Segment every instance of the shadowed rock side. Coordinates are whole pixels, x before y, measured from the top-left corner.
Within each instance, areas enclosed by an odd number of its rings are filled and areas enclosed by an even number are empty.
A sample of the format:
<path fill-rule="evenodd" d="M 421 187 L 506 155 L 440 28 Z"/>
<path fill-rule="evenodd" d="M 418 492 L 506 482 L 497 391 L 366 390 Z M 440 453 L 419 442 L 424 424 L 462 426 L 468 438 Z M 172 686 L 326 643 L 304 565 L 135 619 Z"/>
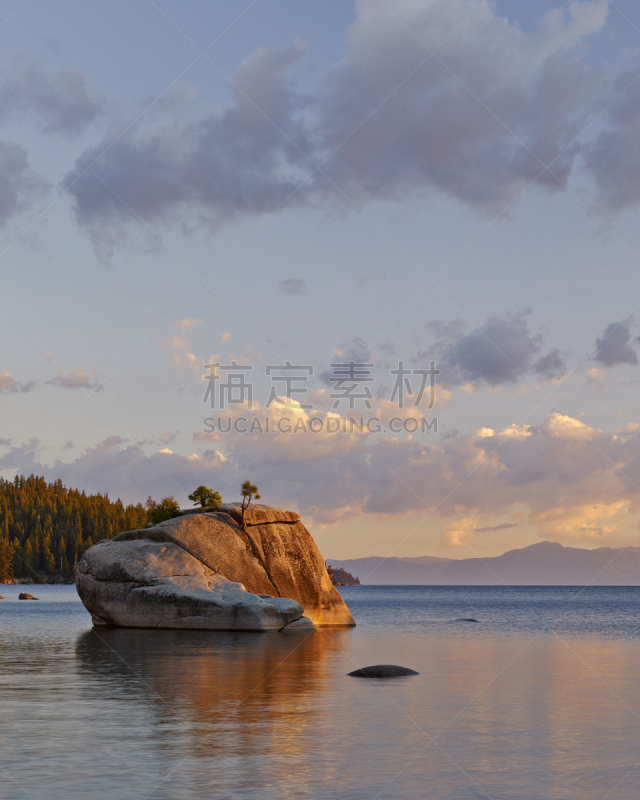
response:
<path fill-rule="evenodd" d="M 139 627 L 196 628 L 227 630 L 279 630 L 305 615 L 308 619 L 290 626 L 289 630 L 313 630 L 313 626 L 354 626 L 354 621 L 340 594 L 332 585 L 323 560 L 312 538 L 295 513 L 261 506 L 253 507 L 246 514 L 247 534 L 242 527 L 240 506 L 231 504 L 219 508 L 216 512 L 183 515 L 146 529 L 125 532 L 110 540 L 100 542 L 86 552 L 78 567 L 76 582 L 79 595 L 97 624 Z"/>

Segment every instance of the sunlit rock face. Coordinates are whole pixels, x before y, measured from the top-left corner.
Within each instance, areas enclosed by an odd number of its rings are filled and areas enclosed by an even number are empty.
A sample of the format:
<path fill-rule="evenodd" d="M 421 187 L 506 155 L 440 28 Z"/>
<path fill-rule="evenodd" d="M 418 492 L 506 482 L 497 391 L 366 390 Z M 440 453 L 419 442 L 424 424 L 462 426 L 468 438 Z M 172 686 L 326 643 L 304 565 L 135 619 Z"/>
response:
<path fill-rule="evenodd" d="M 222 630 L 283 630 L 313 630 L 313 626 L 354 626 L 354 621 L 340 594 L 332 585 L 323 560 L 311 536 L 295 513 L 261 506 L 251 507 L 246 514 L 246 534 L 242 527 L 240 506 L 230 504 L 210 513 L 187 514 L 146 529 L 125 532 L 110 540 L 100 542 L 86 552 L 78 567 L 76 580 L 79 596 L 97 624 L 130 627 L 184 628 Z M 308 619 L 294 626 L 289 625 L 304 616 Z"/>

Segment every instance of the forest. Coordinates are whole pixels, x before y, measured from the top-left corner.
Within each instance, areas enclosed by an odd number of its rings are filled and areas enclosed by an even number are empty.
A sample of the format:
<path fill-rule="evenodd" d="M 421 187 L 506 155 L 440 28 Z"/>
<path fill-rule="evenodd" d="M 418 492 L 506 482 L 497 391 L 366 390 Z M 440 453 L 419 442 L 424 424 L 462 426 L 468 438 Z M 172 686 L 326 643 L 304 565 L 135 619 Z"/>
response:
<path fill-rule="evenodd" d="M 7 582 L 14 578 L 30 578 L 36 582 L 56 580 L 67 581 L 73 578 L 77 564 L 85 550 L 101 539 L 109 539 L 123 531 L 144 527 L 147 523 L 147 511 L 142 504 L 124 506 L 120 500 L 111 501 L 106 494 L 87 495 L 84 491 L 66 488 L 60 479 L 48 484 L 43 477 L 19 475 L 13 481 L 0 479 L 0 582 Z"/>
<path fill-rule="evenodd" d="M 339 585 L 337 586 L 345 585 L 349 586 L 354 585 L 360 585 L 360 580 L 344 569 L 339 567 L 334 568 L 330 565 L 327 565 L 327 569 L 331 578 L 333 585 Z"/>

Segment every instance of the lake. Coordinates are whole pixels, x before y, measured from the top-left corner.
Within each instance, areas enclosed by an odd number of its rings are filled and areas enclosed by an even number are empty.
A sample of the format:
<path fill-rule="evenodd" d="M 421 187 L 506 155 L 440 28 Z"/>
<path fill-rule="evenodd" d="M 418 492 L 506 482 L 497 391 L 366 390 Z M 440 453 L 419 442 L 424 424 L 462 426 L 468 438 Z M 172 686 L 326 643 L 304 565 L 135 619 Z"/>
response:
<path fill-rule="evenodd" d="M 640 796 L 640 588 L 509 587 L 344 587 L 340 589 L 357 622 L 357 629 L 323 630 L 307 635 L 94 629 L 72 586 L 3 586 L 0 604 L 0 795 L 4 800 L 97 798 L 165 800 L 219 798 L 381 800 L 432 798 L 451 800 L 627 800 Z M 383 681 L 358 680 L 345 673 L 375 663 L 396 663 L 419 671 L 419 676 Z M 36 603 L 16 600 L 22 589 L 42 598 Z"/>

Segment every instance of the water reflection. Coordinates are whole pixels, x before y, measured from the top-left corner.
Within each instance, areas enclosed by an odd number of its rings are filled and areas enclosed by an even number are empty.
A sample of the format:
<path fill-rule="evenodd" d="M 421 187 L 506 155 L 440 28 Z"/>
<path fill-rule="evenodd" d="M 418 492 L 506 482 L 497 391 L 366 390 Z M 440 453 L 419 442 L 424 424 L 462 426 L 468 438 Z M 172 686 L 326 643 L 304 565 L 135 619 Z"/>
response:
<path fill-rule="evenodd" d="M 108 629 L 88 631 L 79 637 L 76 648 L 78 668 L 89 694 L 98 686 L 102 692 L 127 704 L 130 719 L 145 720 L 146 734 L 156 746 L 156 758 L 167 757 L 173 765 L 162 773 L 180 773 L 189 783 L 200 782 L 209 786 L 227 783 L 230 790 L 238 791 L 250 775 L 250 796 L 255 787 L 293 779 L 292 771 L 308 769 L 308 747 L 315 731 L 323 727 L 328 711 L 322 697 L 330 688 L 329 674 L 334 658 L 344 650 L 349 631 L 329 630 L 306 635 L 234 632 L 167 631 Z M 175 790 L 176 774 L 170 775 Z M 161 784 L 157 796 L 164 797 Z"/>
<path fill-rule="evenodd" d="M 560 635 L 520 628 L 534 617 L 528 589 L 521 609 L 508 614 L 492 600 L 479 609 L 482 625 L 432 625 L 429 620 L 463 615 L 468 599 L 450 591 L 443 600 L 444 610 L 412 590 L 414 620 L 404 626 L 394 615 L 394 606 L 382 604 L 369 623 L 361 606 L 356 630 L 324 630 L 307 636 L 189 631 L 88 630 L 87 612 L 68 603 L 16 603 L 0 607 L 0 783 L 1 800 L 80 800 L 97 797 L 101 800 L 210 800 L 216 798 L 275 800 L 413 800 L 423 797 L 462 800 L 630 800 L 640 796 L 640 638 L 631 624 L 626 638 L 619 620 L 616 635 L 598 636 L 592 632 L 607 628 L 617 606 L 625 613 L 640 599 L 637 590 L 613 600 L 574 609 Z M 362 665 L 391 662 L 416 668 L 421 675 L 383 684 L 349 678 L 346 673 Z M 557 603 L 556 590 L 544 602 Z"/>

